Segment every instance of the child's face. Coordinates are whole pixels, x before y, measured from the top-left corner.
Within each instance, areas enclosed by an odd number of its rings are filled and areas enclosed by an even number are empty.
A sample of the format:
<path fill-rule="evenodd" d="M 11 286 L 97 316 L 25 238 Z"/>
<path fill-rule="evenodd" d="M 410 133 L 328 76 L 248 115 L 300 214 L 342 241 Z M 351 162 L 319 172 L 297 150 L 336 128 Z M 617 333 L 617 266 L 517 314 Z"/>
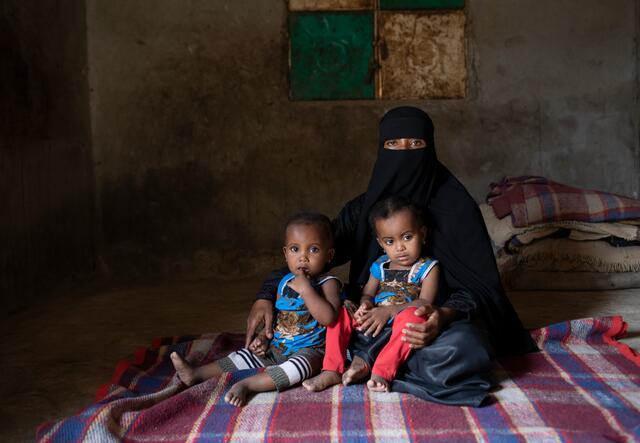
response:
<path fill-rule="evenodd" d="M 417 219 L 410 210 L 402 210 L 395 213 L 390 217 L 386 219 L 376 219 L 375 225 L 378 242 L 393 263 L 397 265 L 406 266 L 411 266 L 420 257 L 422 248 L 426 235 L 426 228 L 423 226 L 419 226 Z"/>
<path fill-rule="evenodd" d="M 285 245 L 283 249 L 286 261 L 290 272 L 297 274 L 303 273 L 310 277 L 320 275 L 325 266 L 333 257 L 334 251 L 323 234 L 321 229 L 315 225 L 299 224 L 293 224 L 288 227 L 286 231 Z"/>

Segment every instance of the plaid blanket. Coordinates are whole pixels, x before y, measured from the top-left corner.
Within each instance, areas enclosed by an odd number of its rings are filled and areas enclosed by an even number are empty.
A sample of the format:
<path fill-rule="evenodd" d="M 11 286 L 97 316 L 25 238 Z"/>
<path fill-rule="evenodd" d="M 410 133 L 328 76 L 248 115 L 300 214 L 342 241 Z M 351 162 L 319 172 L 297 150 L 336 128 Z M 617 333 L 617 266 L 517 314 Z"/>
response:
<path fill-rule="evenodd" d="M 371 441 L 403 442 L 408 441 L 568 441 L 585 442 L 608 441 L 640 441 L 640 356 L 616 339 L 624 334 L 626 326 L 621 317 L 604 317 L 563 322 L 531 332 L 543 352 L 498 361 L 496 371 L 500 385 L 493 394 L 490 404 L 477 408 L 447 406 L 430 403 L 405 394 L 368 392 L 363 385 L 334 387 L 321 393 L 310 393 L 300 387 L 280 393 L 263 393 L 256 396 L 242 409 L 227 405 L 222 398 L 232 382 L 251 373 L 226 374 L 219 380 L 210 380 L 185 390 L 176 383 L 168 356 L 173 350 L 187 354 L 192 361 L 208 362 L 240 346 L 243 338 L 240 334 L 215 334 L 158 340 L 152 348 L 139 350 L 133 363 L 120 363 L 111 383 L 99 392 L 100 399 L 76 415 L 54 423 L 42 424 L 36 433 L 39 442 L 121 442 L 298 441 L 312 442 Z"/>
<path fill-rule="evenodd" d="M 499 183 L 491 183 L 487 201 L 492 207 L 496 216 L 500 219 L 510 214 L 512 218 L 513 226 L 522 227 L 544 222 L 567 220 L 574 220 L 592 222 L 619 221 L 623 220 L 640 219 L 640 200 L 600 191 L 579 189 L 555 182 L 542 177 L 530 176 L 506 177 Z"/>

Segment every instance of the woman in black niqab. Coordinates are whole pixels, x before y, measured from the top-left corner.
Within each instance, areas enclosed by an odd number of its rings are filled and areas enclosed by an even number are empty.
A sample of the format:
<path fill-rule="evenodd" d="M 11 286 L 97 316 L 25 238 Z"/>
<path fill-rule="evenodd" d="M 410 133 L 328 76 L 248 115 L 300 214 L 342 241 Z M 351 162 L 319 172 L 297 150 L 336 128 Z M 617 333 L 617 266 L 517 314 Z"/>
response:
<path fill-rule="evenodd" d="M 403 195 L 424 211 L 428 230 L 425 254 L 440 261 L 442 278 L 434 307 L 423 307 L 423 312 L 430 315 L 426 323 L 408 332 L 406 336 L 417 348 L 398 373 L 392 385 L 394 391 L 407 392 L 438 403 L 479 406 L 486 397 L 491 385 L 492 357 L 509 354 L 520 354 L 536 350 L 535 345 L 519 319 L 502 288 L 491 245 L 479 208 L 462 184 L 438 161 L 435 150 L 433 125 L 428 115 L 418 108 L 400 107 L 389 111 L 380 121 L 378 155 L 367 190 L 345 205 L 334 222 L 336 252 L 331 267 L 351 261 L 349 277 L 350 299 L 359 300 L 361 287 L 367 282 L 370 264 L 383 253 L 368 225 L 368 211 L 379 200 L 394 195 Z M 274 300 L 277 283 L 285 273 L 285 269 L 273 272 L 265 282 L 249 315 L 247 337 L 248 341 L 258 321 L 264 318 L 268 325 L 274 309 L 262 300 Z M 395 150 L 385 148 L 385 142 L 400 139 L 421 139 L 427 145 L 418 149 Z"/>
<path fill-rule="evenodd" d="M 378 156 L 360 211 L 351 261 L 349 280 L 350 284 L 357 283 L 356 288 L 367 283 L 369 266 L 382 252 L 368 224 L 368 213 L 376 202 L 393 195 L 402 195 L 421 208 L 427 219 L 428 235 L 426 254 L 439 260 L 444 271 L 444 284 L 437 300 L 441 306 L 449 306 L 464 313 L 477 314 L 478 321 L 488 333 L 493 352 L 499 355 L 525 352 L 537 349 L 530 336 L 523 326 L 503 290 L 485 225 L 476 203 L 463 186 L 437 159 L 434 140 L 434 131 L 432 121 L 424 111 L 413 107 L 399 107 L 387 112 L 380 122 Z M 385 149 L 385 141 L 403 139 L 423 139 L 427 145 L 420 149 L 399 150 Z"/>
<path fill-rule="evenodd" d="M 379 134 L 378 155 L 364 199 L 358 223 L 350 269 L 349 281 L 364 287 L 369 277 L 369 266 L 380 255 L 381 249 L 369 227 L 368 216 L 371 207 L 380 200 L 395 195 L 402 195 L 421 207 L 429 200 L 438 164 L 434 147 L 433 132 L 433 125 L 428 115 L 419 109 L 411 107 L 400 107 L 389 111 L 381 120 L 379 126 Z M 426 141 L 426 148 L 395 150 L 384 148 L 385 141 L 403 139 L 420 139 Z"/>

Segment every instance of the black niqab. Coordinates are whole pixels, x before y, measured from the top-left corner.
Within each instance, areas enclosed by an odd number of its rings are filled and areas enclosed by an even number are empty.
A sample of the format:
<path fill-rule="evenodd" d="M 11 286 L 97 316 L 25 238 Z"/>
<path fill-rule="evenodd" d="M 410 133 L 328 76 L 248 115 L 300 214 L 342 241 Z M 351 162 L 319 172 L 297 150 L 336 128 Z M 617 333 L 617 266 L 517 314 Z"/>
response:
<path fill-rule="evenodd" d="M 381 250 L 369 227 L 368 216 L 371 207 L 380 200 L 395 195 L 402 195 L 422 208 L 429 200 L 438 165 L 434 143 L 432 121 L 426 113 L 414 107 L 400 107 L 387 112 L 380 122 L 378 155 L 366 193 L 356 233 L 356 243 L 350 269 L 349 282 L 364 285 L 368 280 L 370 264 L 380 255 Z M 406 150 L 390 150 L 384 148 L 384 141 L 402 138 L 425 139 L 426 147 L 422 149 Z"/>

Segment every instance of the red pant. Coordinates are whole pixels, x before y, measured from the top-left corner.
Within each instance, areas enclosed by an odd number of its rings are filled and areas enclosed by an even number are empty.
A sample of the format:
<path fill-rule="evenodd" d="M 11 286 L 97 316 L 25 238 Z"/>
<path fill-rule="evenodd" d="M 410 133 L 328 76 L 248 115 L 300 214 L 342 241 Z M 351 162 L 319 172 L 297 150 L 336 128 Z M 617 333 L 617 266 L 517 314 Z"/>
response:
<path fill-rule="evenodd" d="M 383 348 L 376 359 L 371 372 L 389 381 L 394 379 L 398 368 L 406 361 L 411 351 L 409 345 L 402 341 L 402 331 L 407 323 L 424 323 L 426 318 L 414 315 L 417 308 L 409 307 L 397 314 L 393 320 L 392 333 L 388 343 Z M 323 369 L 341 373 L 345 373 L 346 353 L 353 329 L 358 325 L 345 308 L 342 307 L 336 322 L 327 327 L 326 336 L 325 354 L 323 362 Z"/>

